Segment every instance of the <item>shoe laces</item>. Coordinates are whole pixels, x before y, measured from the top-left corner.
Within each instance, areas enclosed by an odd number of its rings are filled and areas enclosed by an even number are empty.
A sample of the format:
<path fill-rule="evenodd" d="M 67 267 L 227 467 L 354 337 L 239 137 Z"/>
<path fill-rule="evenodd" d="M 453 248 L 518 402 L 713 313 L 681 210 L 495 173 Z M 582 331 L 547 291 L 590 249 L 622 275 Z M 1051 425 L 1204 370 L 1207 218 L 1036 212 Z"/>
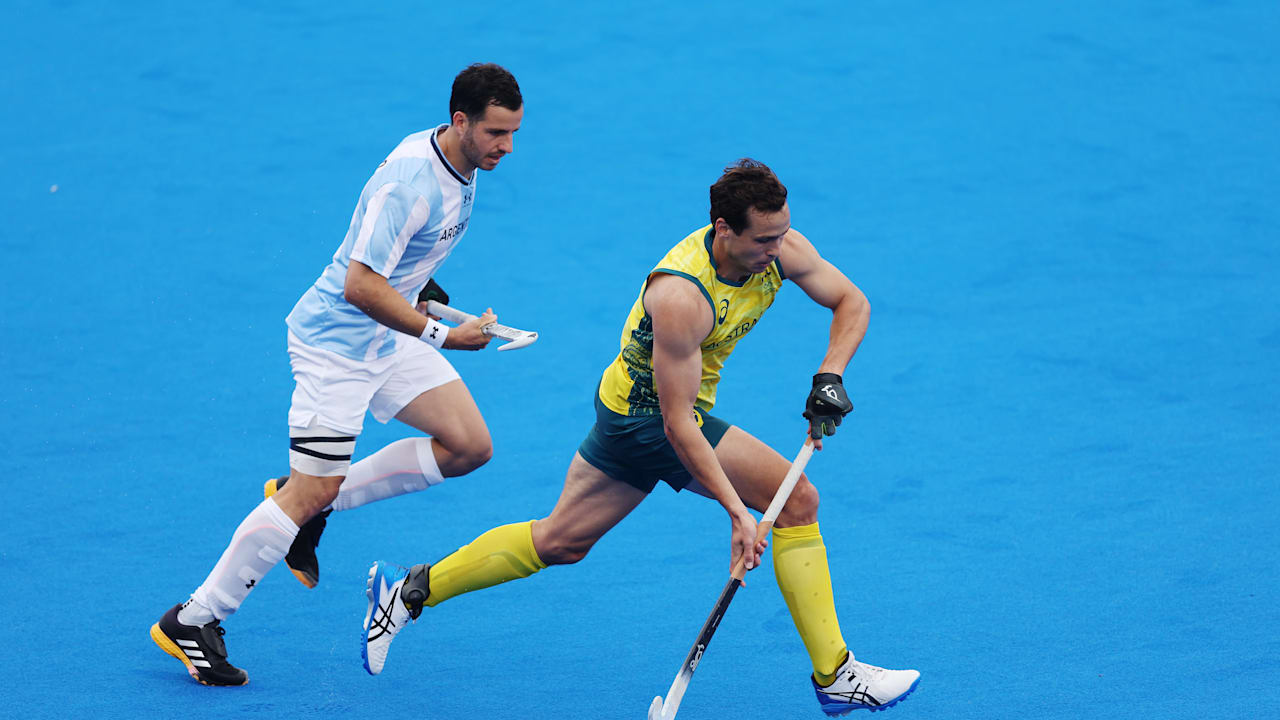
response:
<path fill-rule="evenodd" d="M 855 681 L 860 682 L 865 685 L 871 685 L 882 677 L 887 670 L 883 668 L 856 661 L 851 659 L 847 671 L 847 677 L 851 682 Z"/>
<path fill-rule="evenodd" d="M 367 631 L 369 640 L 373 640 L 387 633 L 395 634 L 396 623 L 392 618 L 396 604 L 400 602 L 399 586 L 391 591 L 386 606 L 380 603 L 374 608 Z M 373 632 L 376 627 L 377 633 Z"/>
<path fill-rule="evenodd" d="M 221 638 L 226 634 L 226 630 L 220 624 L 220 620 L 214 620 L 202 628 L 209 631 L 205 638 L 209 646 L 209 651 L 216 654 L 219 658 L 226 659 L 225 641 Z"/>

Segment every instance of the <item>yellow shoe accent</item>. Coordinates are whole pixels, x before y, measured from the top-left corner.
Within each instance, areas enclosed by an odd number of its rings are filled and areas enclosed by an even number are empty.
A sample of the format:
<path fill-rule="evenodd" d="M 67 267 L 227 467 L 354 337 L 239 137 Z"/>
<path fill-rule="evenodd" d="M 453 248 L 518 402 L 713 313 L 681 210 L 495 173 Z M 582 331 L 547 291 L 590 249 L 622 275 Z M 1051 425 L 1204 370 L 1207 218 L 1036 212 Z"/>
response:
<path fill-rule="evenodd" d="M 151 639 L 165 652 L 183 663 L 191 677 L 202 684 L 206 684 L 200 677 L 197 670 L 182 651 L 177 646 L 161 629 L 157 622 L 151 626 L 150 633 Z"/>
<path fill-rule="evenodd" d="M 154 623 L 150 630 L 150 637 L 160 649 L 182 662 L 193 679 L 203 685 L 211 687 L 219 687 L 217 685 L 207 682 L 201 678 L 197 670 L 184 653 L 160 628 L 159 623 Z M 247 676 L 241 686 L 249 684 Z"/>
<path fill-rule="evenodd" d="M 303 585 L 309 589 L 313 589 L 318 585 L 313 580 L 303 573 L 293 569 L 294 568 L 289 568 L 292 573 Z"/>
<path fill-rule="evenodd" d="M 278 482 L 279 478 L 272 478 L 264 483 L 264 499 L 267 499 L 273 496 L 278 490 Z"/>

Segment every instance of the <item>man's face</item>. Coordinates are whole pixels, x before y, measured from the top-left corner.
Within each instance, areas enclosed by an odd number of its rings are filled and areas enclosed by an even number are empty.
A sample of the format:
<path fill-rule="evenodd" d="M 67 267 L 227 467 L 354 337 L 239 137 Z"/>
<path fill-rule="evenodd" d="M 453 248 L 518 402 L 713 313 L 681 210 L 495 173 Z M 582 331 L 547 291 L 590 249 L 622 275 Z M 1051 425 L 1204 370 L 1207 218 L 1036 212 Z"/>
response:
<path fill-rule="evenodd" d="M 726 236 L 726 249 L 730 260 L 746 272 L 752 274 L 764 272 L 779 255 L 783 239 L 790 228 L 790 215 L 789 206 L 785 204 L 778 212 L 762 212 L 753 207 L 749 209 L 747 214 L 748 224 L 741 233 L 734 233 L 723 219 L 717 220 L 716 231 Z"/>
<path fill-rule="evenodd" d="M 519 129 L 523 115 L 523 107 L 513 111 L 496 105 L 491 105 L 486 108 L 484 115 L 473 122 L 461 113 L 461 136 L 460 148 L 469 163 L 475 167 L 488 171 L 495 168 L 503 156 L 514 151 L 514 133 Z"/>

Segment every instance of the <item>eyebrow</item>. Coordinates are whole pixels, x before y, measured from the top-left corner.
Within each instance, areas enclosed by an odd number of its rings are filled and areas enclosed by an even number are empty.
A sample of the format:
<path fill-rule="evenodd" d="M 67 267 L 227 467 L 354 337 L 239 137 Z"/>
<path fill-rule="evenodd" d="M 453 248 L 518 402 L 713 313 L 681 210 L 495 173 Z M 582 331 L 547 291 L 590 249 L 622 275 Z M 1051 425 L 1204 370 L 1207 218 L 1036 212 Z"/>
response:
<path fill-rule="evenodd" d="M 756 240 L 761 240 L 779 238 L 783 237 L 791 230 L 790 226 L 781 233 L 776 235 L 760 235 L 753 238 Z"/>

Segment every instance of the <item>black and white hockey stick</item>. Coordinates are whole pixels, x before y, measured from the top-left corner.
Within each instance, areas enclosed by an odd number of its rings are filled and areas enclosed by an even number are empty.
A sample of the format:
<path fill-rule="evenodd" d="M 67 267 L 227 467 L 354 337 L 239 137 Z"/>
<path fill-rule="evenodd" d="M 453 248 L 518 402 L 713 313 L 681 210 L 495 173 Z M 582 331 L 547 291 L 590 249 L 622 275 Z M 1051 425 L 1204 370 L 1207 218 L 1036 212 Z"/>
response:
<path fill-rule="evenodd" d="M 737 590 L 741 586 L 745 572 L 744 559 L 738 560 L 710 615 L 702 627 L 698 637 L 677 674 L 664 700 L 662 696 L 655 697 L 648 711 L 648 720 L 673 720 L 689 682 Z M 814 451 L 813 442 L 807 438 L 804 445 L 794 460 L 758 526 L 757 543 L 767 536 Z"/>
<path fill-rule="evenodd" d="M 518 329 L 495 323 L 491 323 L 482 329 L 485 334 L 508 341 L 499 347 L 499 352 L 527 347 L 537 340 L 539 336 L 536 332 Z M 427 303 L 427 312 L 431 314 L 454 323 L 461 323 L 474 320 L 476 316 L 432 300 Z"/>

